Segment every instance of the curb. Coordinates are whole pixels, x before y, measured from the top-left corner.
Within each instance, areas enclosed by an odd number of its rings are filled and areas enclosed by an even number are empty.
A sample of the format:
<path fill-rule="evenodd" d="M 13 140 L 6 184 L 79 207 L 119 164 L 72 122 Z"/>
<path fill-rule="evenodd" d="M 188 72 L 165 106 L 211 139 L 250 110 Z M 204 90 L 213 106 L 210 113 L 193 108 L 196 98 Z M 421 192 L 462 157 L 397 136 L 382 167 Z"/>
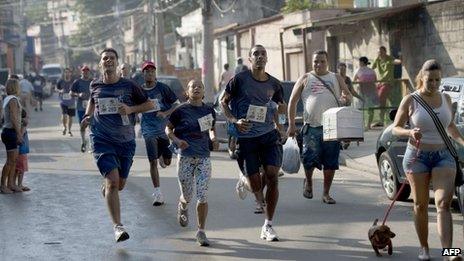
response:
<path fill-rule="evenodd" d="M 366 172 L 373 175 L 378 175 L 378 170 L 377 166 L 373 167 L 374 166 L 369 166 L 352 158 L 347 154 L 342 151 L 340 152 L 339 161 L 340 165 L 342 165 L 348 168 L 360 171 Z"/>

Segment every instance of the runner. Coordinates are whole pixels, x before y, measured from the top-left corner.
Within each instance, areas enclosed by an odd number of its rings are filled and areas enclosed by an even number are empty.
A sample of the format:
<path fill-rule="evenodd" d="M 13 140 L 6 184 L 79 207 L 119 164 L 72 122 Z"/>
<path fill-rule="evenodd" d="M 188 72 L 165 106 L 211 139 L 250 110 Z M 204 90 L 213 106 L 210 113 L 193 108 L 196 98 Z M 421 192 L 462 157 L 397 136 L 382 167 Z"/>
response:
<path fill-rule="evenodd" d="M 188 225 L 188 203 L 192 200 L 194 186 L 196 188 L 197 206 L 196 205 L 197 213 L 198 230 L 196 236 L 197 241 L 200 246 L 209 246 L 210 244 L 204 231 L 208 209 L 207 196 L 209 182 L 211 175 L 211 163 L 210 156 L 209 139 L 211 139 L 213 145 L 213 149 L 217 150 L 219 146 L 214 129 L 216 115 L 213 108 L 203 103 L 205 88 L 201 81 L 193 80 L 188 83 L 188 101 L 176 109 L 170 117 L 166 129 L 166 133 L 168 136 L 180 150 L 178 158 L 178 175 L 181 194 L 178 205 L 178 211 L 177 218 L 180 225 L 184 227 Z"/>
<path fill-rule="evenodd" d="M 38 109 L 43 110 L 42 106 L 43 104 L 43 88 L 45 87 L 46 83 L 46 82 L 45 78 L 35 72 L 31 72 L 31 76 L 30 80 L 33 86 L 34 95 L 37 101 L 37 103 L 34 110 L 38 112 Z M 29 111 L 26 112 L 29 113 Z"/>
<path fill-rule="evenodd" d="M 279 196 L 278 185 L 278 174 L 282 161 L 282 150 L 281 137 L 278 130 L 274 121 L 278 105 L 283 103 L 283 89 L 279 81 L 264 71 L 267 61 L 267 51 L 262 45 L 254 45 L 249 52 L 249 60 L 253 69 L 236 74 L 228 84 L 221 102 L 223 111 L 228 121 L 234 124 L 238 130 L 238 163 L 244 162 L 244 173 L 247 179 L 239 178 L 238 187 L 248 186 L 255 195 L 258 201 L 264 206 L 266 219 L 261 231 L 261 238 L 270 241 L 278 241 L 278 237 L 272 226 L 272 221 Z M 267 189 L 265 199 L 262 191 L 263 183 L 259 174 L 259 168 L 262 164 L 264 168 L 264 173 Z"/>
<path fill-rule="evenodd" d="M 101 52 L 99 65 L 102 71 L 102 78 L 92 82 L 90 86 L 91 92 L 90 99 L 82 123 L 82 128 L 86 128 L 90 123 L 91 129 L 90 137 L 92 144 L 94 158 L 101 174 L 104 178 L 102 190 L 114 227 L 115 239 L 117 243 L 129 239 L 129 235 L 121 223 L 119 191 L 123 189 L 131 167 L 135 150 L 134 114 L 153 109 L 153 105 L 147 98 L 140 87 L 129 80 L 121 78 L 117 73 L 118 55 L 114 49 L 106 48 Z"/>
<path fill-rule="evenodd" d="M 64 79 L 60 79 L 57 84 L 57 88 L 60 92 L 59 91 L 59 96 L 61 100 L 60 107 L 61 105 L 62 114 L 61 121 L 62 119 L 63 129 L 62 134 L 65 136 L 67 131 L 70 137 L 74 136 L 71 131 L 72 123 L 72 119 L 75 115 L 75 98 L 71 94 L 71 86 L 73 82 L 71 76 L 72 78 L 72 72 L 70 68 L 66 68 L 64 74 Z"/>
<path fill-rule="evenodd" d="M 71 87 L 71 94 L 73 97 L 77 97 L 77 112 L 79 123 L 83 120 L 83 116 L 84 116 L 90 94 L 89 86 L 92 80 L 90 70 L 88 66 L 84 65 L 81 69 L 81 78 L 74 81 Z M 87 146 L 85 135 L 85 128 L 80 128 L 81 140 L 81 152 L 85 153 Z"/>
<path fill-rule="evenodd" d="M 172 153 L 169 148 L 169 140 L 165 133 L 167 119 L 179 103 L 175 93 L 166 85 L 156 80 L 156 68 L 154 62 L 147 61 L 142 64 L 142 72 L 146 81 L 142 86 L 146 95 L 154 103 L 154 109 L 142 114 L 141 121 L 141 129 L 145 142 L 148 159 L 150 163 L 150 174 L 154 188 L 153 197 L 153 206 L 159 206 L 164 204 L 164 197 L 160 188 L 159 174 L 157 166 L 158 160 L 161 167 L 164 168 L 171 163 Z"/>

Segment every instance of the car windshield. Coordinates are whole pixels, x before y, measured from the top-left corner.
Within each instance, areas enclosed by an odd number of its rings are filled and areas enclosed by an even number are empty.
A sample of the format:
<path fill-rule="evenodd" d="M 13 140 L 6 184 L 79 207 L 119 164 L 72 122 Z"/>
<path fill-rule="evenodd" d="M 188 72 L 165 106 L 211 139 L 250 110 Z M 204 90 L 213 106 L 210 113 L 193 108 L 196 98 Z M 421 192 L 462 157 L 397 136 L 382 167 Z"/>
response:
<path fill-rule="evenodd" d="M 42 74 L 47 75 L 53 75 L 60 74 L 62 73 L 60 68 L 53 68 L 49 67 L 51 68 L 43 68 L 42 70 Z"/>
<path fill-rule="evenodd" d="M 185 101 L 184 90 L 181 83 L 179 79 L 175 78 L 168 78 L 159 77 L 157 80 L 169 86 L 174 93 L 175 93 L 177 97 L 181 102 Z"/>

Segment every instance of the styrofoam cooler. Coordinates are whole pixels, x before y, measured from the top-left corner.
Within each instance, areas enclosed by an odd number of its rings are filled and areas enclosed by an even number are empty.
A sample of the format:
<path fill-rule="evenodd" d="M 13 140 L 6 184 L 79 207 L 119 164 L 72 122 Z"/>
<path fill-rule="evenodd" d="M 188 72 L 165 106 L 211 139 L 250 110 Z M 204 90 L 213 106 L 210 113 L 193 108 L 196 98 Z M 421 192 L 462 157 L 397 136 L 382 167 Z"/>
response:
<path fill-rule="evenodd" d="M 361 111 L 351 107 L 337 107 L 329 109 L 323 113 L 322 121 L 323 129 L 323 140 L 326 141 L 340 140 L 345 141 L 364 141 L 363 116 Z"/>

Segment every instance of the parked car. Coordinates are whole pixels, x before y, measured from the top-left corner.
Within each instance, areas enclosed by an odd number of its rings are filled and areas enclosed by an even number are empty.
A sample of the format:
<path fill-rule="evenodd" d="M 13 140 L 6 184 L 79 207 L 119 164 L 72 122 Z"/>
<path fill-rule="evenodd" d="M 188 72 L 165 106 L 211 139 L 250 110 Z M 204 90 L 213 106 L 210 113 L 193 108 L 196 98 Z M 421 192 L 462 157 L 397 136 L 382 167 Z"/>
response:
<path fill-rule="evenodd" d="M 221 110 L 220 105 L 220 100 L 225 90 L 221 90 L 215 97 L 215 101 L 213 105 L 215 109 L 217 117 L 216 122 L 216 135 L 219 142 L 224 143 L 228 143 L 228 147 L 230 148 L 230 142 L 235 142 L 230 136 L 227 131 L 227 121 Z M 283 81 L 282 84 L 284 95 L 284 101 L 288 104 L 291 93 L 295 82 L 291 81 Z M 297 112 L 296 119 L 297 129 L 301 129 L 303 122 L 303 105 L 300 99 L 297 106 Z M 287 120 L 286 127 L 287 127 L 288 122 Z"/>
<path fill-rule="evenodd" d="M 379 171 L 380 180 L 387 197 L 392 200 L 393 199 L 403 183 L 407 182 L 405 174 L 402 166 L 402 162 L 407 144 L 409 138 L 399 138 L 392 135 L 393 123 L 385 128 L 379 136 L 376 147 L 375 155 L 377 160 Z M 453 108 L 457 110 L 455 116 L 455 123 L 461 133 L 464 133 L 464 78 L 443 78 L 440 86 L 440 90 L 450 95 L 453 104 Z M 464 186 L 457 188 L 455 193 L 458 198 L 459 207 L 462 211 L 464 200 Z M 410 186 L 406 185 L 401 194 L 398 196 L 398 200 L 405 200 L 409 198 L 410 192 Z M 461 164 L 464 164 L 464 148 L 454 143 L 455 147 L 457 148 Z M 397 111 L 393 109 L 390 113 L 390 119 L 393 120 Z"/>
<path fill-rule="evenodd" d="M 187 99 L 186 92 L 179 79 L 175 76 L 158 75 L 156 78 L 157 78 L 157 80 L 169 86 L 174 93 L 175 93 L 180 102 L 185 102 Z"/>
<path fill-rule="evenodd" d="M 45 64 L 40 71 L 39 74 L 46 79 L 46 85 L 44 86 L 43 93 L 45 97 L 51 96 L 54 90 L 59 79 L 61 79 L 63 72 L 63 70 L 60 64 Z"/>

